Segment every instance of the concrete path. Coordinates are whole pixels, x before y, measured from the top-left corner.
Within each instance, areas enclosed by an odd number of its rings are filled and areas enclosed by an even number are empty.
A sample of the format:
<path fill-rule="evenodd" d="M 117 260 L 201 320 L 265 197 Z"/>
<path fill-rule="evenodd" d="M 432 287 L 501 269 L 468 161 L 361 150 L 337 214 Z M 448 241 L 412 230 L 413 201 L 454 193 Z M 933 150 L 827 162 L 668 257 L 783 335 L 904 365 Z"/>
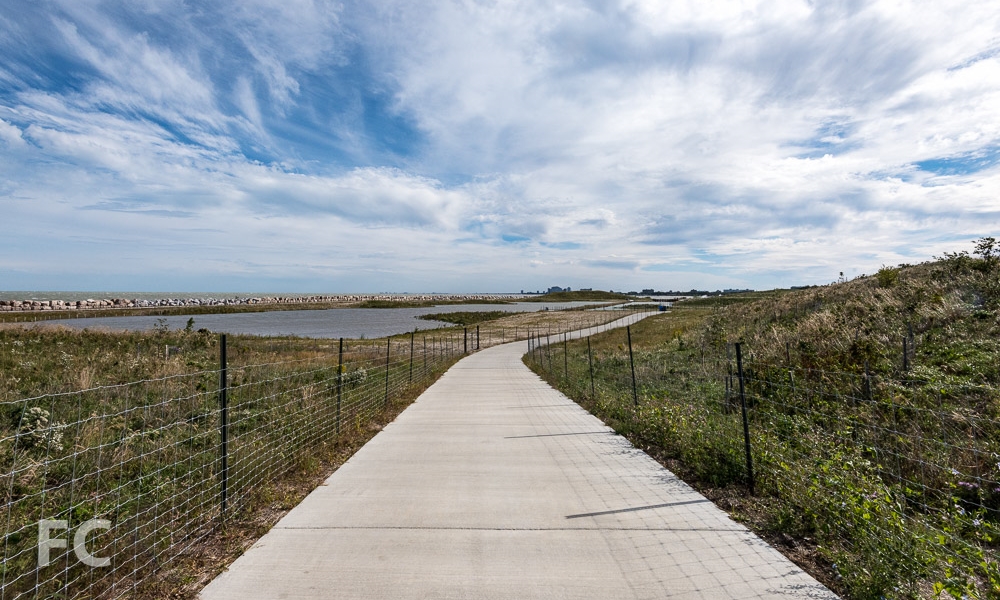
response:
<path fill-rule="evenodd" d="M 363 599 L 411 599 L 836 598 L 832 593 L 587 412 L 539 379 L 520 362 L 528 346 L 521 342 L 487 349 L 463 359 L 204 590 L 202 600 L 358 598 Z"/>

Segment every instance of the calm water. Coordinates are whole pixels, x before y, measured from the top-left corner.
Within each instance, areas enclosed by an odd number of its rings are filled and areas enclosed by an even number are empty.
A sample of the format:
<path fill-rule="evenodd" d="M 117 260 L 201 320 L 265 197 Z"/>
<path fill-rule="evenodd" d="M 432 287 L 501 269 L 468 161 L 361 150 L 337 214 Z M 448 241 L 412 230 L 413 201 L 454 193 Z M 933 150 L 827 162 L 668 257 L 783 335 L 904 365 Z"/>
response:
<path fill-rule="evenodd" d="M 412 308 L 376 309 L 350 308 L 318 310 L 304 310 L 206 315 L 194 315 L 194 329 L 206 328 L 213 332 L 270 336 L 295 336 L 315 338 L 373 338 L 403 333 L 418 329 L 423 330 L 449 326 L 449 323 L 419 319 L 419 315 L 468 311 L 534 312 L 547 309 L 554 310 L 590 305 L 594 302 L 531 303 L 506 304 L 473 304 Z M 168 317 L 145 316 L 87 318 L 46 321 L 38 325 L 59 324 L 77 328 L 97 328 L 138 331 L 151 330 L 163 319 L 170 329 L 184 329 L 190 316 L 177 315 Z"/>

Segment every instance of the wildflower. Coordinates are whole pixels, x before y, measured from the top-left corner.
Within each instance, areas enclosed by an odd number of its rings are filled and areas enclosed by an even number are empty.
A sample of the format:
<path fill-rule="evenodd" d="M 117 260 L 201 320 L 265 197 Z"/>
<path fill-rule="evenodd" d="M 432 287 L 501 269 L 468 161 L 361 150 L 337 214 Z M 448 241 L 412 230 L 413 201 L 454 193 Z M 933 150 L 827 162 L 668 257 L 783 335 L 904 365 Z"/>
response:
<path fill-rule="evenodd" d="M 39 447 L 53 449 L 61 447 L 63 434 L 62 430 L 67 426 L 60 422 L 50 422 L 50 412 L 38 407 L 32 407 L 23 413 L 18 433 L 18 437 L 22 443 L 29 447 Z"/>

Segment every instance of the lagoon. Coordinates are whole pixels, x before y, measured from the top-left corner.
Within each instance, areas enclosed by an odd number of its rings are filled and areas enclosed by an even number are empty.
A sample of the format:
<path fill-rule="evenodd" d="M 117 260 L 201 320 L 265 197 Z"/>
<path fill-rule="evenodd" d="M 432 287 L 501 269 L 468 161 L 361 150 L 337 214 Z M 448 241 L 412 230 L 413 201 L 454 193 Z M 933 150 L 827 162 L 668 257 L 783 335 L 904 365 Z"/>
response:
<path fill-rule="evenodd" d="M 420 315 L 469 311 L 530 312 L 576 308 L 595 304 L 592 302 L 519 302 L 510 304 L 467 304 L 409 308 L 341 308 L 317 310 L 298 310 L 197 315 L 97 317 L 44 321 L 36 326 L 61 325 L 79 329 L 98 329 L 140 331 L 151 330 L 162 323 L 172 330 L 184 329 L 189 318 L 194 318 L 194 329 L 204 328 L 217 333 L 242 334 L 266 336 L 293 336 L 313 338 L 373 338 L 451 326 L 449 323 L 419 319 Z"/>

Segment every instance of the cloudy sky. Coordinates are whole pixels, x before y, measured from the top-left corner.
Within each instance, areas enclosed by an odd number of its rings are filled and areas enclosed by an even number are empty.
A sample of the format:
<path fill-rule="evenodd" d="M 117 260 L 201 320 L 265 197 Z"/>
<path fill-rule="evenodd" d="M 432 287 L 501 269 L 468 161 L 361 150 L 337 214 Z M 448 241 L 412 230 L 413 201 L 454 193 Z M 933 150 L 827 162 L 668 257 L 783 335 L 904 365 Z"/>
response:
<path fill-rule="evenodd" d="M 966 248 L 982 235 L 1000 235 L 1000 7 L 995 0 L 780 1 L 662 0 L 377 0 L 100 1 L 6 0 L 0 7 L 0 284 L 0 290 L 255 291 L 517 291 L 554 285 L 611 289 L 766 288 L 823 282 Z"/>

